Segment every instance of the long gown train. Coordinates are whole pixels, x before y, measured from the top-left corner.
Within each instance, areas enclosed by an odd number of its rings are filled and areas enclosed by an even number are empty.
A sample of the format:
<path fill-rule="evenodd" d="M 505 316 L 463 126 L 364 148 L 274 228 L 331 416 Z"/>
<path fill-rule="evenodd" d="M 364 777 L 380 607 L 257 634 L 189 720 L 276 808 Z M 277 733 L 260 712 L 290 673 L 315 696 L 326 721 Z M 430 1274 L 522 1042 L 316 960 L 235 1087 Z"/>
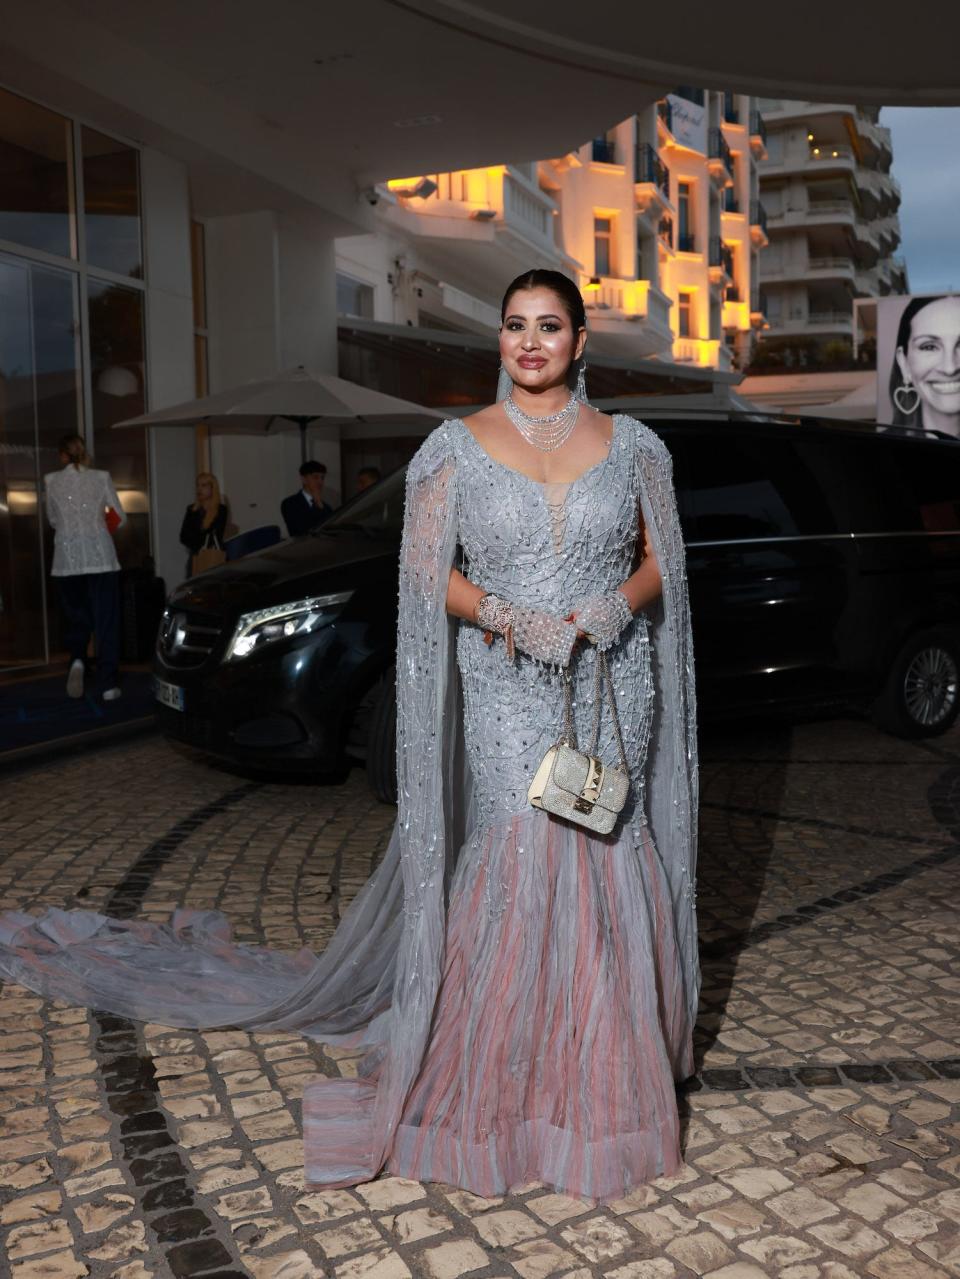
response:
<path fill-rule="evenodd" d="M 678 1125 L 673 1083 L 692 1070 L 691 1039 L 699 985 L 693 888 L 697 787 L 693 676 L 683 552 L 666 450 L 651 430 L 618 416 L 608 458 L 559 493 L 492 461 L 462 422 L 446 423 L 429 437 L 408 470 L 398 633 L 398 820 L 382 863 L 357 897 L 323 955 L 288 954 L 232 943 L 227 922 L 214 912 L 179 911 L 168 927 L 74 911 L 0 915 L 0 975 L 52 997 L 174 1026 L 296 1029 L 312 1038 L 366 1047 L 358 1079 L 322 1080 L 304 1092 L 306 1180 L 331 1187 L 366 1180 L 385 1168 L 417 1179 L 446 1181 L 488 1196 L 536 1179 L 571 1194 L 609 1200 L 679 1164 Z M 522 657 L 509 663 L 500 642 L 488 647 L 475 628 L 451 623 L 444 610 L 448 574 L 459 546 L 466 574 L 485 588 L 563 615 L 588 595 L 612 589 L 630 574 L 640 517 L 649 532 L 664 583 L 663 603 L 636 620 L 610 656 L 631 773 L 631 803 L 611 837 L 592 836 L 527 805 L 527 782 L 561 726 L 559 673 Z M 576 718 L 582 732 L 592 719 L 592 649 L 575 663 Z M 609 724 L 601 735 L 600 756 L 615 758 Z"/>

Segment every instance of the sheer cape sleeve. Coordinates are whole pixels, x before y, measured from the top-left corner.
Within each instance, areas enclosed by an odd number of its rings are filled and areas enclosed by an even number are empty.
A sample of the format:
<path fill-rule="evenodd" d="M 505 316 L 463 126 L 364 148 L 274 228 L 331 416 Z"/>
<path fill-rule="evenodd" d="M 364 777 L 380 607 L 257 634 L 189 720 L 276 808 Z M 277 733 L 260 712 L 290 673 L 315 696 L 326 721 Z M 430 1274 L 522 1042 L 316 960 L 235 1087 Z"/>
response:
<path fill-rule="evenodd" d="M 673 484 L 671 455 L 661 439 L 649 427 L 630 419 L 636 434 L 636 459 L 639 475 L 642 512 L 661 574 L 663 594 L 648 611 L 654 659 L 655 708 L 648 753 L 648 817 L 655 844 L 668 877 L 674 910 L 676 932 L 683 965 L 684 985 L 691 1027 L 695 1020 L 701 980 L 698 955 L 695 882 L 698 828 L 698 759 L 693 652 L 684 545 Z"/>

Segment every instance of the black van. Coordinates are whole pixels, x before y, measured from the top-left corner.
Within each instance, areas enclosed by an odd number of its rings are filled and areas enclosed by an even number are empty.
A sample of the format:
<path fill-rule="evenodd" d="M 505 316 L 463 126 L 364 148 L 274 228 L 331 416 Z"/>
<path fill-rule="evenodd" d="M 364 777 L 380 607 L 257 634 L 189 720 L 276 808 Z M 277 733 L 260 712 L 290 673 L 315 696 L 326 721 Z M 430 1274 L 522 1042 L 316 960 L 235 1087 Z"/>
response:
<path fill-rule="evenodd" d="M 677 495 L 686 540 L 700 707 L 709 718 L 775 709 L 859 708 L 890 732 L 912 738 L 945 732 L 960 711 L 960 443 L 860 426 L 803 420 L 651 420 L 673 455 Z M 165 734 L 235 763 L 258 769 L 338 772 L 348 756 L 365 759 L 373 787 L 385 799 L 394 795 L 394 659 L 398 553 L 403 514 L 404 474 L 401 469 L 348 504 L 319 530 L 187 581 L 171 597 L 160 628 L 155 669 L 159 722 Z"/>

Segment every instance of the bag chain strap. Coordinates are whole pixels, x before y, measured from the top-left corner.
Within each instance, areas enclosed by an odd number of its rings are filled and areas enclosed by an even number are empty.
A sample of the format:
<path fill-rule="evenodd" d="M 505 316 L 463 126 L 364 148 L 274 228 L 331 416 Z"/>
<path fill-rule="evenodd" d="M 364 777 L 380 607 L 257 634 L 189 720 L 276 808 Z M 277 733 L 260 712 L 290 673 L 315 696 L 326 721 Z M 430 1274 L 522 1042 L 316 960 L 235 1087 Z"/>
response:
<path fill-rule="evenodd" d="M 622 771 L 629 776 L 629 771 L 616 704 L 613 682 L 606 652 L 597 649 L 595 667 L 593 740 L 590 754 L 596 758 L 599 744 L 604 685 L 608 696 L 615 739 L 618 749 Z M 565 743 L 575 750 L 579 750 L 572 704 L 572 680 L 570 667 L 563 670 L 564 696 Z"/>

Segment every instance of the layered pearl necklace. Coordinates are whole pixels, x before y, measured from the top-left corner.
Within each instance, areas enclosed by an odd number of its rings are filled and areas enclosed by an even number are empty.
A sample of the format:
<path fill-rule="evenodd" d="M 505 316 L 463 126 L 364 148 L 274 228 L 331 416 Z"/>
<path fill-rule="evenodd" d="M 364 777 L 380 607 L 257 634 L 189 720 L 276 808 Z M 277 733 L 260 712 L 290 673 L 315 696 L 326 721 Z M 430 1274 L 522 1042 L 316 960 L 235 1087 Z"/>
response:
<path fill-rule="evenodd" d="M 580 404 L 579 400 L 574 393 L 563 408 L 550 416 L 534 417 L 524 412 L 516 403 L 511 393 L 502 402 L 507 416 L 525 440 L 540 451 L 548 452 L 557 450 L 568 440 L 577 422 Z"/>

